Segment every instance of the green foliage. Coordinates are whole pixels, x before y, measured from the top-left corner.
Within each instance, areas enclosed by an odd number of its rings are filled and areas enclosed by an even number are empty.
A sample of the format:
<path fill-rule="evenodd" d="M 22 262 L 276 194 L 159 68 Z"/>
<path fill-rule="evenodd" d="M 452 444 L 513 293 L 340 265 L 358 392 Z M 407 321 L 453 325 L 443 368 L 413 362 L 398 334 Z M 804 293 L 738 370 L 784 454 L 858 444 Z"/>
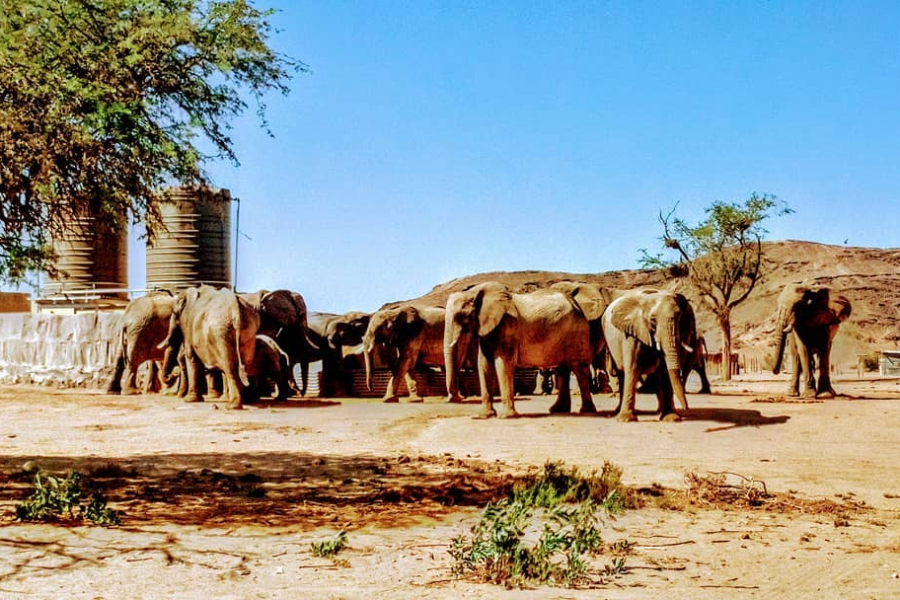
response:
<path fill-rule="evenodd" d="M 762 224 L 774 211 L 776 215 L 790 214 L 792 210 L 772 196 L 754 194 L 742 203 L 715 202 L 706 209 L 706 219 L 695 225 L 691 225 L 676 216 L 674 207 L 666 216 L 660 214 L 659 219 L 664 231 L 660 240 L 664 248 L 674 252 L 675 259 L 666 258 L 663 254 L 652 255 L 642 248 L 640 262 L 643 268 L 664 269 L 671 275 L 687 276 L 700 295 L 706 299 L 718 316 L 727 315 L 732 308 L 746 299 L 763 274 L 764 255 L 762 249 L 762 240 L 768 232 Z"/>
<path fill-rule="evenodd" d="M 311 550 L 314 556 L 322 558 L 328 558 L 336 555 L 347 547 L 347 537 L 346 532 L 341 531 L 335 535 L 321 540 L 315 541 L 311 543 Z"/>
<path fill-rule="evenodd" d="M 23 281 L 29 269 L 50 268 L 53 256 L 47 240 L 70 227 L 74 216 L 92 216 L 100 228 L 124 224 L 129 217 L 146 221 L 151 234 L 159 227 L 158 192 L 170 184 L 198 185 L 204 183 L 203 165 L 213 157 L 237 161 L 229 134 L 230 122 L 247 109 L 246 97 L 252 98 L 264 127 L 264 94 L 270 91 L 285 93 L 292 73 L 306 66 L 269 48 L 272 11 L 255 9 L 248 0 L 0 0 L 0 280 Z"/>
<path fill-rule="evenodd" d="M 36 473 L 34 481 L 35 490 L 29 498 L 16 506 L 16 518 L 20 521 L 55 521 L 61 519 L 81 520 L 85 519 L 99 525 L 118 525 L 120 521 L 119 513 L 107 507 L 107 500 L 100 494 L 94 493 L 86 507 L 81 504 L 82 495 L 81 484 L 82 476 L 77 472 L 72 471 L 66 478 L 59 478 L 52 475 L 41 476 L 41 472 Z"/>
<path fill-rule="evenodd" d="M 580 476 L 576 468 L 567 469 L 560 463 L 547 461 L 542 472 L 522 485 L 516 486 L 507 498 L 485 507 L 478 523 L 472 528 L 471 537 L 459 536 L 453 540 L 449 551 L 454 561 L 454 572 L 458 574 L 472 573 L 480 580 L 507 586 L 522 586 L 532 584 L 575 585 L 587 579 L 587 566 L 585 556 L 596 552 L 603 546 L 600 530 L 602 513 L 609 515 L 621 510 L 623 505 L 616 489 L 610 489 L 599 500 L 594 496 L 608 487 L 595 473 L 586 478 Z M 622 471 L 610 464 L 605 470 L 609 479 L 617 478 Z"/>

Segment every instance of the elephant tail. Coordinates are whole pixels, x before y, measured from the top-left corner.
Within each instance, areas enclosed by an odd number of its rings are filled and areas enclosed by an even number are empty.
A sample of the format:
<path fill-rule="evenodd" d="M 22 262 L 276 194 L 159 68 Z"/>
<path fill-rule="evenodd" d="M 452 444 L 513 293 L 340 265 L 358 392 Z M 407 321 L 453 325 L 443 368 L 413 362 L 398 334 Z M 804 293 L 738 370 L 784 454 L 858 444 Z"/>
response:
<path fill-rule="evenodd" d="M 107 394 L 117 394 L 121 392 L 121 379 L 124 373 L 125 363 L 127 352 L 126 343 L 127 345 L 127 337 L 126 326 L 122 325 L 120 332 L 120 337 L 118 351 L 115 361 L 115 365 L 114 372 L 107 388 Z"/>
<path fill-rule="evenodd" d="M 245 387 L 250 387 L 250 382 L 242 351 L 241 336 L 243 329 L 246 325 L 243 321 L 243 317 L 239 300 L 235 297 L 235 309 L 237 312 L 236 327 L 234 328 L 235 342 L 235 346 L 238 366 L 237 373 L 242 385 Z M 255 334 L 251 347 L 251 354 L 248 358 L 251 363 L 253 359 L 253 354 L 255 354 L 256 337 Z"/>

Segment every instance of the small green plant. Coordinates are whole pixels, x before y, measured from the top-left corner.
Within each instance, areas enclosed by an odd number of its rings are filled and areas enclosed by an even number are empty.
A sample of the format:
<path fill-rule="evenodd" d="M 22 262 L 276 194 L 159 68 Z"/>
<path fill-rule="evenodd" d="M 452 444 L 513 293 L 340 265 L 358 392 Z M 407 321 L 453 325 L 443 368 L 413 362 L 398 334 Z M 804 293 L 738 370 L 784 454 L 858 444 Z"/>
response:
<path fill-rule="evenodd" d="M 611 577 L 622 574 L 627 573 L 626 560 L 626 556 L 614 556 L 611 563 L 604 568 L 604 574 L 609 577 Z"/>
<path fill-rule="evenodd" d="M 315 541 L 311 543 L 311 550 L 314 556 L 322 558 L 328 558 L 336 555 L 347 547 L 347 537 L 346 532 L 341 531 L 335 535 L 321 540 Z"/>
<path fill-rule="evenodd" d="M 515 487 L 508 497 L 485 507 L 478 523 L 472 529 L 470 537 L 460 535 L 452 540 L 449 552 L 454 560 L 453 570 L 457 574 L 473 573 L 480 580 L 507 586 L 523 586 L 531 584 L 574 585 L 587 580 L 585 556 L 598 552 L 602 545 L 600 529 L 603 513 L 610 515 L 623 509 L 617 489 L 608 490 L 595 473 L 587 477 L 581 476 L 576 468 L 567 469 L 560 462 L 546 462 L 542 472 Z"/>
<path fill-rule="evenodd" d="M 81 520 L 86 519 L 98 525 L 119 525 L 120 517 L 118 512 L 108 508 L 106 500 L 101 494 L 94 493 L 86 507 L 82 507 L 81 501 L 82 495 L 81 487 L 82 475 L 74 471 L 64 478 L 43 474 L 39 470 L 35 475 L 34 482 L 35 490 L 29 498 L 16 506 L 16 519 L 20 521 L 54 521 L 62 519 Z"/>

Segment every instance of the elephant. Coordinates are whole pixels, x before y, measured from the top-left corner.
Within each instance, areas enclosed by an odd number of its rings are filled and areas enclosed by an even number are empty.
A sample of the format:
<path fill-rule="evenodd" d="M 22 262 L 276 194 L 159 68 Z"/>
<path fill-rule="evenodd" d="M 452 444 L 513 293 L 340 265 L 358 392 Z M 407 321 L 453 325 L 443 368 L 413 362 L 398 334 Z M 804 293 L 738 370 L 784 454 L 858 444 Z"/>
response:
<path fill-rule="evenodd" d="M 229 409 L 242 409 L 246 389 L 249 384 L 247 370 L 254 360 L 257 334 L 260 322 L 259 312 L 250 301 L 226 289 L 218 289 L 205 285 L 184 290 L 178 294 L 170 320 L 169 334 L 160 347 L 170 346 L 174 352 L 183 346 L 187 388 L 186 402 L 202 401 L 200 377 L 207 372 L 221 372 L 223 395 Z"/>
<path fill-rule="evenodd" d="M 698 335 L 694 341 L 684 341 L 687 345 L 693 348 L 693 352 L 688 354 L 682 368 L 682 382 L 686 383 L 691 371 L 696 371 L 701 381 L 701 387 L 698 393 L 703 394 L 711 394 L 711 389 L 706 370 L 706 344 L 703 335 Z"/>
<path fill-rule="evenodd" d="M 401 378 L 405 378 L 411 402 L 422 402 L 422 397 L 418 394 L 417 384 L 412 374 L 417 364 L 436 367 L 444 367 L 443 341 L 444 335 L 445 309 L 440 307 L 418 307 L 408 303 L 381 309 L 372 314 L 363 341 L 367 388 L 372 391 L 373 357 L 377 345 L 384 349 L 391 372 L 383 402 L 395 402 L 399 400 L 397 390 Z M 451 401 L 460 401 L 459 389 L 450 391 Z"/>
<path fill-rule="evenodd" d="M 136 377 L 138 368 L 146 361 L 153 361 L 149 375 L 144 385 L 144 394 L 158 390 L 155 386 L 157 382 L 155 361 L 165 361 L 165 350 L 156 348 L 167 336 L 172 312 L 175 302 L 174 295 L 163 293 L 154 293 L 132 300 L 123 312 L 119 352 L 116 359 L 114 373 L 107 387 L 107 393 L 128 395 L 137 394 Z"/>
<path fill-rule="evenodd" d="M 302 294 L 288 290 L 281 289 L 273 291 L 262 290 L 248 294 L 240 294 L 241 297 L 248 301 L 259 311 L 260 323 L 258 334 L 271 338 L 281 350 L 285 352 L 289 358 L 289 367 L 286 374 L 291 376 L 294 365 L 301 364 L 301 383 L 299 391 L 301 396 L 305 395 L 308 383 L 310 347 L 312 343 L 309 338 L 308 310 Z M 288 380 L 292 387 L 282 393 L 290 394 L 294 388 L 292 375 Z"/>
<path fill-rule="evenodd" d="M 267 335 L 257 334 L 255 348 L 253 366 L 247 370 L 253 397 L 256 398 L 271 395 L 276 400 L 284 400 L 291 395 L 291 363 L 290 358 L 274 339 Z M 274 385 L 274 394 L 270 394 Z"/>
<path fill-rule="evenodd" d="M 593 353 L 591 364 L 591 371 L 592 391 L 601 391 L 592 383 L 597 379 L 601 379 L 598 375 L 604 367 L 603 362 L 605 343 L 602 332 L 601 319 L 602 315 L 613 298 L 613 291 L 593 283 L 566 281 L 551 284 L 550 289 L 570 295 L 589 323 L 590 331 L 590 342 Z M 571 411 L 570 370 L 566 365 L 559 365 L 556 373 L 558 396 L 556 402 L 550 408 L 550 413 L 565 413 Z M 584 404 L 581 412 L 593 412 L 585 410 Z"/>
<path fill-rule="evenodd" d="M 793 351 L 793 371 L 788 390 L 788 396 L 833 398 L 835 393 L 830 380 L 830 354 L 833 340 L 842 322 L 849 318 L 852 308 L 849 299 L 826 286 L 799 283 L 787 285 L 779 295 L 775 327 L 776 339 L 776 350 L 773 374 L 779 374 L 783 358 L 785 343 L 788 337 Z M 818 380 L 813 377 L 813 356 L 818 358 Z M 802 390 L 800 386 L 801 371 L 803 375 Z"/>
<path fill-rule="evenodd" d="M 350 394 L 352 386 L 348 370 L 344 367 L 344 349 L 361 345 L 371 316 L 369 313 L 353 311 L 341 315 L 314 311 L 308 314 L 310 348 L 306 357 L 311 362 L 322 360 L 322 379 L 319 393 L 320 397 L 344 397 Z"/>
<path fill-rule="evenodd" d="M 478 368 L 482 400 L 482 408 L 478 418 L 499 416 L 492 405 L 493 395 L 490 384 L 496 375 L 502 402 L 500 418 L 518 417 L 514 404 L 514 374 L 516 367 L 555 368 L 564 365 L 575 373 L 581 391 L 583 412 L 595 412 L 590 389 L 590 364 L 594 357 L 588 320 L 569 294 L 550 289 L 541 289 L 528 293 L 514 293 L 505 285 L 495 282 L 487 282 L 453 293 L 448 297 L 445 317 L 444 350 L 448 391 L 457 388 L 458 347 L 466 333 L 473 335 L 478 343 Z"/>
<path fill-rule="evenodd" d="M 686 342 L 696 339 L 696 327 L 693 309 L 685 296 L 678 293 L 647 288 L 629 291 L 611 302 L 602 318 L 602 327 L 609 354 L 610 372 L 618 377 L 620 402 L 617 417 L 621 422 L 636 421 L 635 406 L 637 388 L 641 377 L 655 374 L 658 380 L 656 390 L 662 421 L 677 421 L 682 418 L 674 409 L 673 393 L 685 411 L 689 410 L 681 374 L 686 357 L 695 351 Z"/>

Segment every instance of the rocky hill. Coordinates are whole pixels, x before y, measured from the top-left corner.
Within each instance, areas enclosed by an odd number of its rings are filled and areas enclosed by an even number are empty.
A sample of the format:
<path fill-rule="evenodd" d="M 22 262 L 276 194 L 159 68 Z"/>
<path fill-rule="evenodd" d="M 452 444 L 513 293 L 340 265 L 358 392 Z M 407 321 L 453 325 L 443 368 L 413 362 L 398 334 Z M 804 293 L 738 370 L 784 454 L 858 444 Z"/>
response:
<path fill-rule="evenodd" d="M 770 262 L 766 277 L 746 301 L 735 309 L 732 324 L 734 349 L 747 364 L 766 368 L 772 351 L 776 298 L 785 284 L 807 280 L 839 289 L 852 301 L 853 315 L 842 327 L 835 341 L 833 361 L 846 369 L 853 369 L 859 355 L 879 350 L 900 348 L 900 249 L 884 249 L 827 245 L 801 241 L 765 242 L 764 250 Z M 502 282 L 518 291 L 529 291 L 564 279 L 595 282 L 607 287 L 623 289 L 645 286 L 667 287 L 688 294 L 697 310 L 698 326 L 705 335 L 711 351 L 720 347 L 720 334 L 714 317 L 698 300 L 681 279 L 666 280 L 660 273 L 652 271 L 625 270 L 594 274 L 533 271 L 483 273 L 453 280 L 437 286 L 419 299 L 432 304 L 442 304 L 451 293 L 476 283 L 493 280 Z"/>

